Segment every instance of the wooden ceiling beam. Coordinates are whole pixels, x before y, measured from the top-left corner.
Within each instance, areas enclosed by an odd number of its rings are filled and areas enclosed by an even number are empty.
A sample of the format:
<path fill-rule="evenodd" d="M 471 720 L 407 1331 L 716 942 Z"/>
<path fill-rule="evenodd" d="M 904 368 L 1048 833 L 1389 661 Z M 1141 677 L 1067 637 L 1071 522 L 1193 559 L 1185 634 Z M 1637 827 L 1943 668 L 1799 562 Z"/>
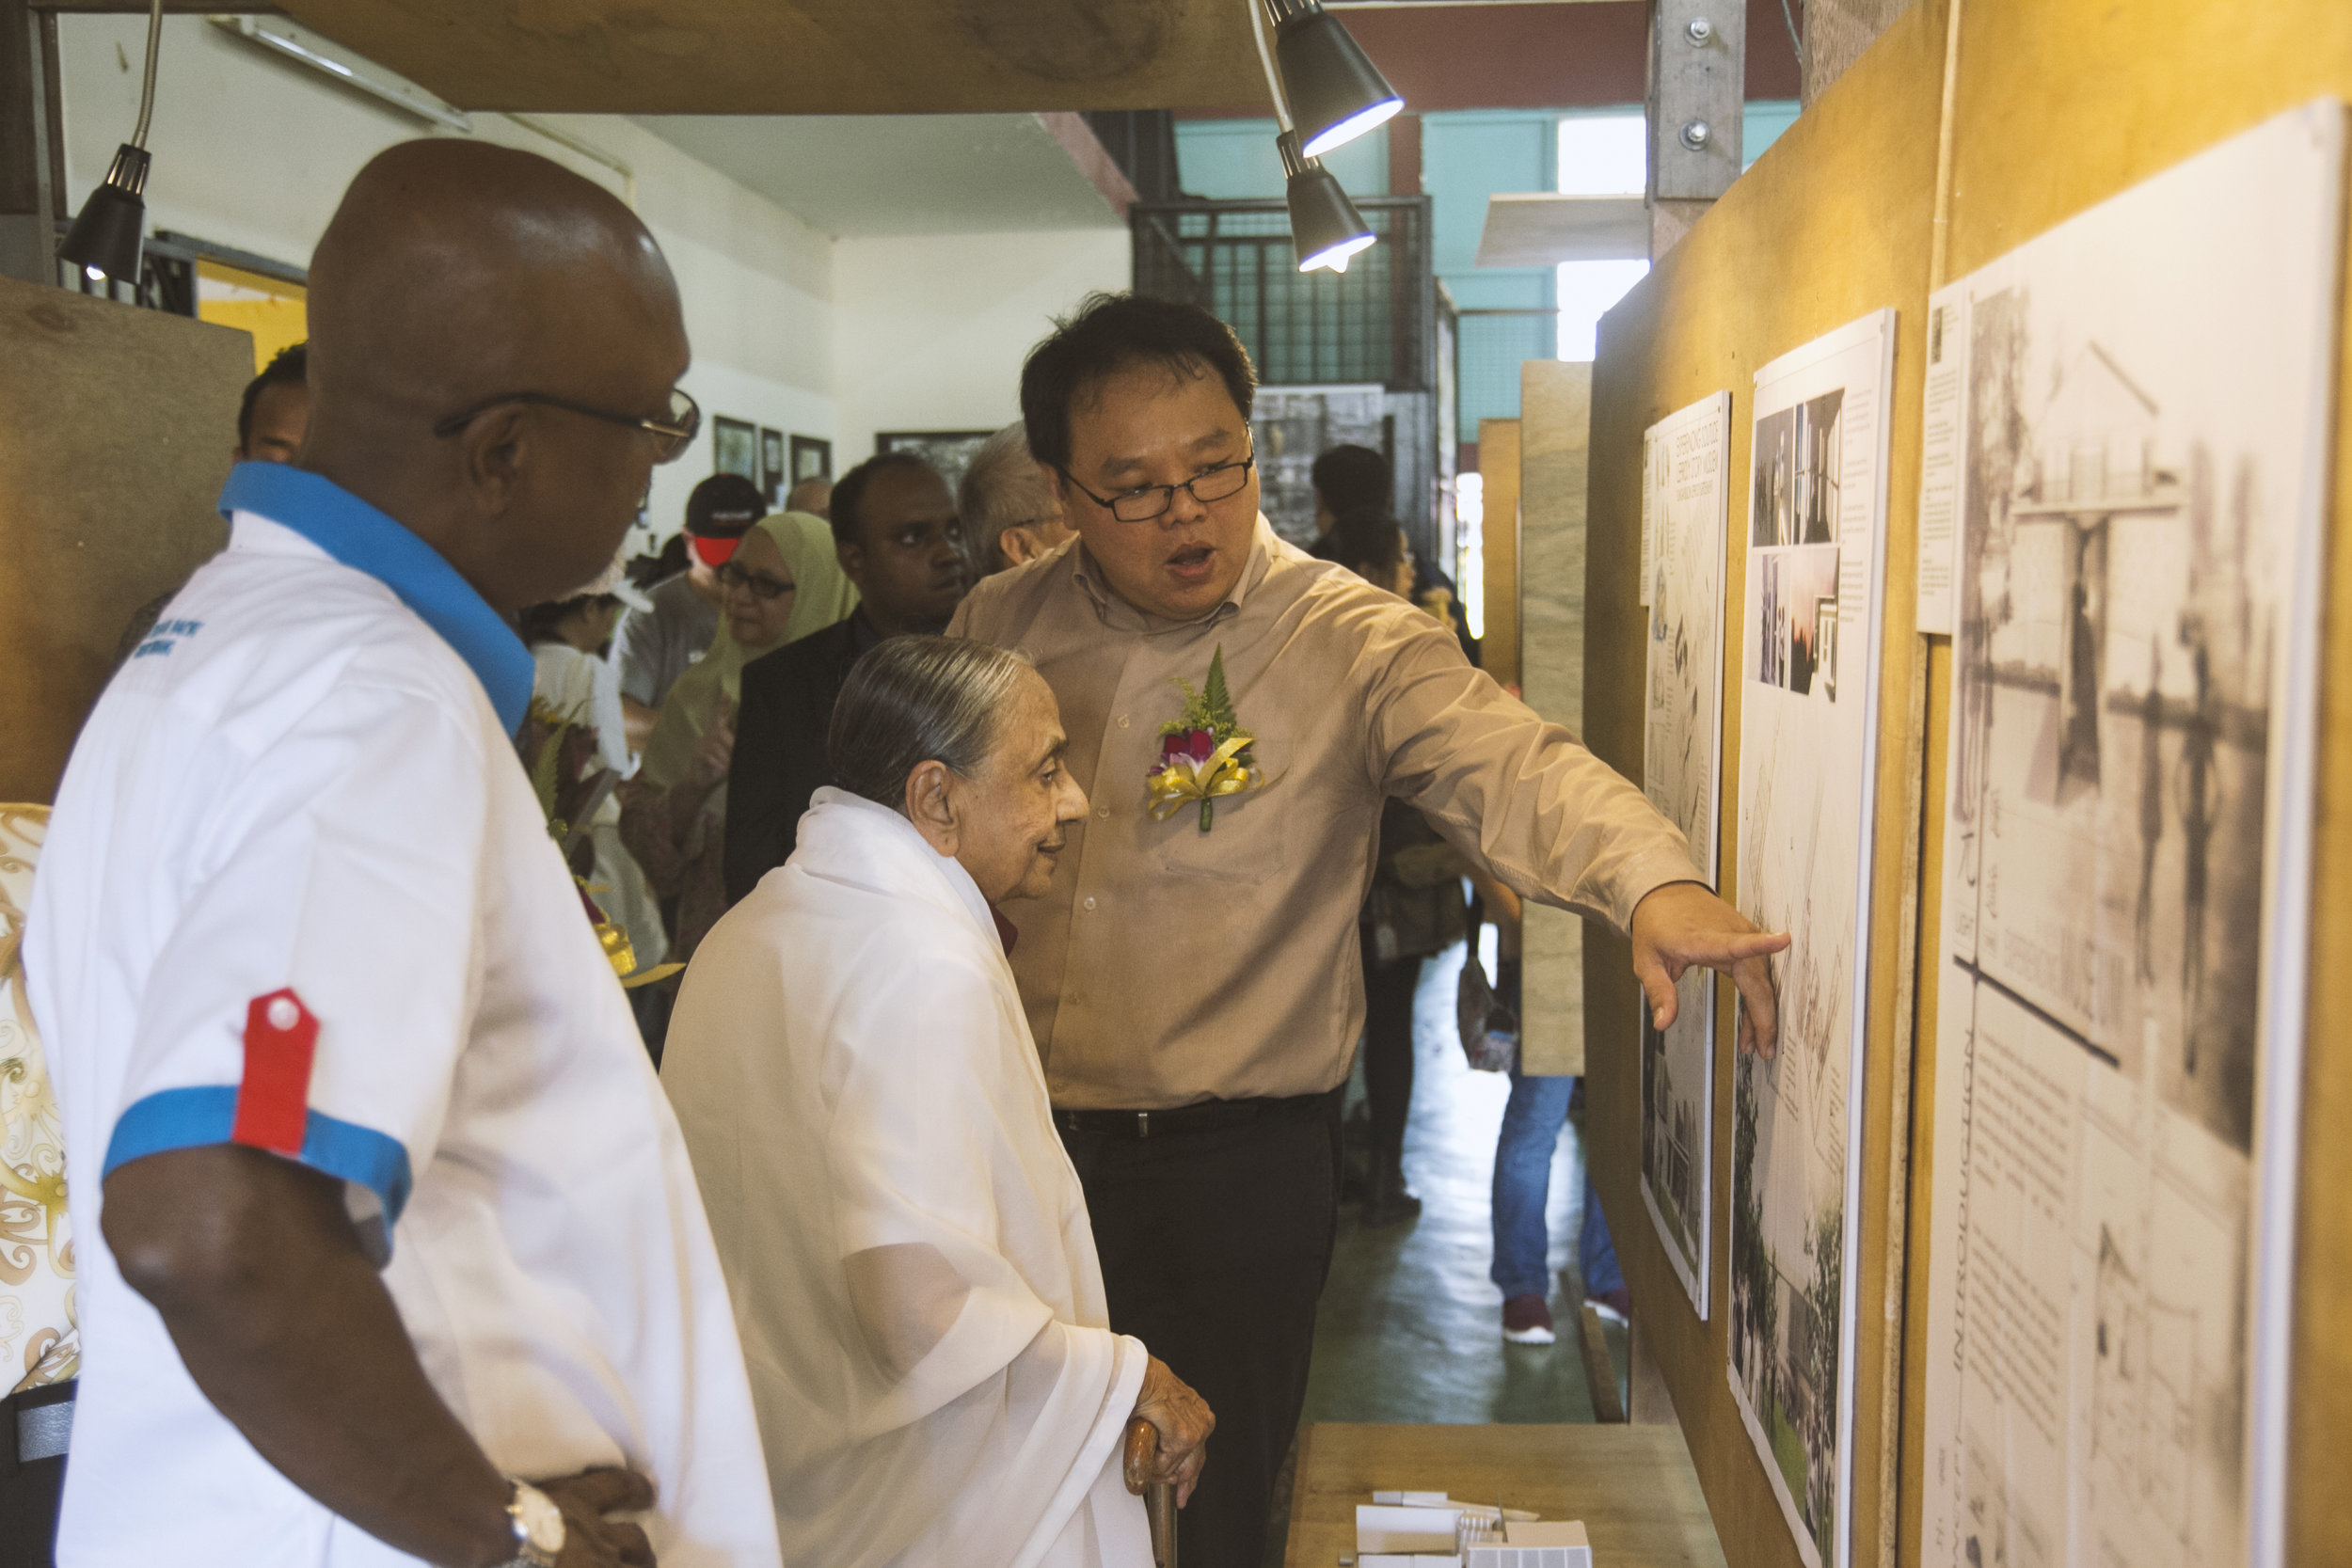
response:
<path fill-rule="evenodd" d="M 468 110 L 653 114 L 951 113 L 1161 108 L 1256 100 L 1263 95 L 1244 0 L 666 0 L 655 7 L 639 0 L 283 0 L 294 19 Z"/>

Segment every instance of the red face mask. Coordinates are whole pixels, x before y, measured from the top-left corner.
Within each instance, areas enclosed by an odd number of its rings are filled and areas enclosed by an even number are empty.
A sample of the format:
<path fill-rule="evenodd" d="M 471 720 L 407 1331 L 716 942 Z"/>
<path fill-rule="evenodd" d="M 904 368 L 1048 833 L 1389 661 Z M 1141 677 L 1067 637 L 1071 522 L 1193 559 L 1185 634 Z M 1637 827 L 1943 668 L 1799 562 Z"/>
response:
<path fill-rule="evenodd" d="M 688 538 L 691 548 L 695 557 L 705 564 L 714 569 L 725 563 L 736 551 L 740 542 L 739 538 L 718 538 L 689 534 Z"/>

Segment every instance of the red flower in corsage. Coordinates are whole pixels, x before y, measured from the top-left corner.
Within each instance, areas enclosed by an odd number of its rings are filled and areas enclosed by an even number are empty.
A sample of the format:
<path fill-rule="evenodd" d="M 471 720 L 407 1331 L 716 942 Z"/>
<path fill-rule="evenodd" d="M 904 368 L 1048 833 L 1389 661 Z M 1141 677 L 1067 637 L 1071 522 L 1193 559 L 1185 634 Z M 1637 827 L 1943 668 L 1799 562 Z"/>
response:
<path fill-rule="evenodd" d="M 1180 717 L 1162 727 L 1160 761 L 1146 777 L 1150 814 L 1162 821 L 1197 800 L 1200 832 L 1211 832 L 1216 799 L 1263 787 L 1252 751 L 1254 736 L 1240 729 L 1227 690 L 1219 645 L 1214 654 L 1203 690 L 1196 691 L 1183 679 L 1177 681 L 1186 699 Z"/>

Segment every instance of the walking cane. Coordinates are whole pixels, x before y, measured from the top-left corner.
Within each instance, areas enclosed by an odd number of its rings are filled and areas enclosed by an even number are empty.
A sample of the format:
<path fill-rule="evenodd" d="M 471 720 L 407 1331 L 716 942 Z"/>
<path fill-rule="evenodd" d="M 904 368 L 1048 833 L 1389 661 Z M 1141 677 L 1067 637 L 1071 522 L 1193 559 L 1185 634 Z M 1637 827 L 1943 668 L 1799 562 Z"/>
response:
<path fill-rule="evenodd" d="M 1158 1433 L 1148 1420 L 1138 1418 L 1130 1421 L 1125 1433 L 1123 1463 L 1124 1478 L 1130 1491 L 1143 1496 L 1146 1506 L 1154 1568 L 1177 1568 L 1177 1510 L 1173 1485 L 1159 1482 L 1148 1483 L 1144 1481 L 1158 1454 Z"/>

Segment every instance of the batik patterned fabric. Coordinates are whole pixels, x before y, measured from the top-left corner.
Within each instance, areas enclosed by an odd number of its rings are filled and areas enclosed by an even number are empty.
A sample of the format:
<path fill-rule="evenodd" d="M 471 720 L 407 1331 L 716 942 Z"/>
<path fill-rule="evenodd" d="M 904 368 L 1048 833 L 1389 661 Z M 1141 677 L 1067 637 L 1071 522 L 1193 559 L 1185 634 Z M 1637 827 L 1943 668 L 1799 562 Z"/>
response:
<path fill-rule="evenodd" d="M 66 1180 L 61 1121 L 29 1006 L 20 958 L 25 908 L 49 812 L 44 806 L 0 804 L 0 1389 L 10 1394 L 72 1378 L 79 1369 L 79 1338 L 74 1315 L 72 1246 L 66 1207 Z"/>

